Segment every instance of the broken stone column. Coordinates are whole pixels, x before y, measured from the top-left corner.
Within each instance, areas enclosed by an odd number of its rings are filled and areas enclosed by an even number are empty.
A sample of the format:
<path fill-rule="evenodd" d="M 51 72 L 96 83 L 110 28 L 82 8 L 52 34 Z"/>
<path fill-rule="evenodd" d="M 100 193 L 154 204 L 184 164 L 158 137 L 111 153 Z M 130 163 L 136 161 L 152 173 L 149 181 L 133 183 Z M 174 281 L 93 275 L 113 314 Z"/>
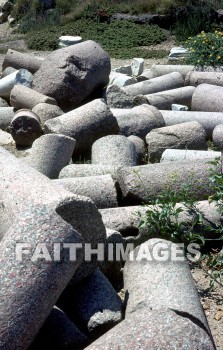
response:
<path fill-rule="evenodd" d="M 39 119 L 40 117 L 41 126 L 43 126 L 47 120 L 55 118 L 60 116 L 65 113 L 58 107 L 58 106 L 47 103 L 38 103 L 32 110 L 33 112 L 38 115 Z"/>
<path fill-rule="evenodd" d="M 85 100 L 97 89 L 103 88 L 109 81 L 109 76 L 111 68 L 109 55 L 102 49 L 100 45 L 93 41 L 89 40 L 81 43 L 57 50 L 48 55 L 34 76 L 33 84 L 33 88 L 37 91 L 45 95 L 50 96 L 56 100 L 61 108 L 73 108 L 81 104 Z"/>
<path fill-rule="evenodd" d="M 1 107 L 0 110 L 0 127 L 2 130 L 6 130 L 10 125 L 13 118 L 15 114 L 15 111 L 13 107 Z"/>
<path fill-rule="evenodd" d="M 185 149 L 186 150 L 176 149 L 166 149 L 163 153 L 160 161 L 163 162 L 167 162 L 180 160 L 187 159 L 195 160 L 204 159 L 209 159 L 209 161 L 214 160 L 221 157 L 221 152 L 209 151 L 201 151 Z"/>
<path fill-rule="evenodd" d="M 108 165 L 117 167 L 128 166 L 132 166 L 136 165 L 137 159 L 136 151 L 135 146 L 127 137 L 120 135 L 109 135 L 95 141 L 92 147 L 92 152 L 91 158 L 92 164 L 103 165 Z"/>
<path fill-rule="evenodd" d="M 119 182 L 123 197 L 125 203 L 129 205 L 141 204 L 149 199 L 152 200 L 159 194 L 168 188 L 180 192 L 185 184 L 190 185 L 191 190 L 196 200 L 200 200 L 207 199 L 213 192 L 210 186 L 209 178 L 210 174 L 210 164 L 208 164 L 207 160 L 200 160 L 193 163 L 189 159 L 180 161 L 165 163 L 158 163 L 126 168 L 118 169 L 118 182 Z"/>
<path fill-rule="evenodd" d="M 2 186 L 7 186 L 0 189 L 0 200 L 3 204 L 0 208 L 1 225 L 0 228 L 0 238 L 7 232 L 12 222 L 12 213 L 16 214 L 19 210 L 19 205 L 29 206 L 31 200 L 37 203 L 44 201 L 45 205 L 50 205 L 55 203 L 62 198 L 60 194 L 65 192 L 72 199 L 67 200 L 61 199 L 61 208 L 56 211 L 74 227 L 78 227 L 78 231 L 84 238 L 86 242 L 92 244 L 92 248 L 96 248 L 98 243 L 104 243 L 106 236 L 106 232 L 97 208 L 89 198 L 74 195 L 60 187 L 55 185 L 52 181 L 34 169 L 24 164 L 24 161 L 18 160 L 8 152 L 1 148 L 0 154 L 2 159 L 1 168 L 1 176 Z M 91 261 L 82 263 L 76 272 L 72 279 L 73 283 L 81 280 L 94 270 L 97 265 L 96 259 L 92 259 Z"/>
<path fill-rule="evenodd" d="M 148 133 L 146 137 L 146 142 L 148 146 L 148 160 L 152 162 L 159 161 L 166 148 L 183 149 L 207 150 L 206 138 L 206 134 L 204 129 L 202 125 L 195 121 L 161 128 L 155 129 Z"/>
<path fill-rule="evenodd" d="M 111 109 L 112 112 L 118 123 L 121 135 L 127 136 L 134 135 L 144 139 L 147 134 L 153 129 L 165 126 L 165 123 L 159 111 L 155 107 L 144 104 L 143 105 L 137 106 L 131 109 Z"/>
<path fill-rule="evenodd" d="M 131 65 L 132 74 L 135 78 L 136 77 L 143 73 L 144 67 L 144 59 L 142 58 L 133 58 L 133 61 Z"/>
<path fill-rule="evenodd" d="M 213 131 L 213 143 L 215 148 L 220 151 L 223 151 L 223 124 L 218 124 L 220 125 L 217 125 Z"/>
<path fill-rule="evenodd" d="M 10 100 L 11 106 L 16 108 L 18 109 L 25 108 L 30 109 L 34 108 L 37 104 L 42 103 L 46 103 L 54 105 L 57 105 L 57 102 L 52 98 L 42 94 L 32 89 L 22 85 L 15 85 L 11 92 L 10 96 Z"/>
<path fill-rule="evenodd" d="M 223 110 L 223 87 L 209 84 L 200 84 L 195 90 L 193 94 L 191 108 L 193 111 L 222 112 Z"/>
<path fill-rule="evenodd" d="M 34 142 L 30 151 L 29 152 L 29 156 L 24 158 L 25 162 L 37 170 L 41 173 L 52 179 L 58 178 L 59 174 L 63 167 L 69 164 L 75 147 L 75 139 L 63 135 L 57 134 L 47 134 L 49 135 L 44 135 L 39 138 Z"/>
<path fill-rule="evenodd" d="M 6 69 L 7 67 L 11 67 L 17 69 L 27 69 L 29 72 L 34 73 L 38 70 L 43 62 L 43 60 L 42 59 L 35 56 L 24 53 L 19 52 L 11 49 L 9 49 L 6 54 L 3 61 L 2 70 Z"/>
<path fill-rule="evenodd" d="M 109 80 L 110 78 L 109 85 L 111 85 L 111 84 L 119 87 L 120 88 L 136 83 L 138 83 L 137 82 L 136 78 L 132 77 L 129 76 L 121 73 L 117 73 L 113 72 L 110 75 Z"/>
<path fill-rule="evenodd" d="M 35 139 L 36 139 L 41 136 L 42 132 L 42 128 L 41 127 L 39 118 L 36 114 L 29 110 L 25 109 L 21 109 L 17 112 L 16 112 L 12 120 L 9 128 L 11 134 L 17 145 L 24 146 L 31 146 Z"/>
<path fill-rule="evenodd" d="M 149 228 L 145 224 L 145 226 L 140 225 L 140 221 L 146 221 L 146 212 L 154 208 L 151 204 L 142 206 L 133 206 L 113 208 L 101 209 L 100 211 L 104 225 L 109 228 L 118 232 L 122 235 L 126 243 L 134 243 L 135 247 L 140 244 L 151 238 L 151 232 Z M 219 234 L 215 234 L 213 237 L 213 232 L 209 227 L 215 227 L 221 225 L 221 214 L 217 207 L 215 203 L 210 203 L 207 201 L 200 201 L 195 205 L 197 210 L 203 213 L 204 220 L 202 226 L 203 231 L 202 232 L 206 238 L 219 238 Z M 188 209 L 184 207 L 181 203 L 177 203 L 176 207 L 181 207 L 182 211 L 179 216 L 179 223 L 187 222 L 192 225 L 194 218 L 193 212 L 188 213 Z M 201 228 L 200 226 L 198 229 L 198 233 Z"/>
<path fill-rule="evenodd" d="M 184 86 L 184 80 L 180 73 L 176 72 L 174 72 L 169 74 L 159 77 L 144 81 L 131 85 L 124 87 L 123 90 L 128 94 L 132 96 L 142 95 L 146 95 L 162 91 L 174 89 L 179 88 Z"/>
<path fill-rule="evenodd" d="M 144 140 L 139 137 L 134 135 L 130 135 L 128 138 L 130 141 L 134 143 L 136 151 L 137 161 L 137 165 L 144 164 L 145 162 L 146 153 L 146 149 Z"/>
<path fill-rule="evenodd" d="M 12 67 L 6 67 L 8 68 L 4 69 L 1 75 L 1 78 L 3 78 L 11 74 L 12 73 L 16 72 L 18 70 Z"/>
<path fill-rule="evenodd" d="M 136 311 L 130 315 L 123 321 L 90 345 L 84 349 L 87 350 L 112 350 L 117 349 L 122 350 L 126 350 L 126 343 L 128 347 L 128 350 L 143 349 L 173 349 L 201 350 L 206 349 L 211 350 L 215 350 L 211 335 L 204 329 L 198 325 L 194 321 L 189 318 L 183 317 L 173 310 L 159 310 L 159 312 L 151 310 L 147 308 L 143 308 Z"/>
<path fill-rule="evenodd" d="M 33 77 L 31 73 L 24 69 L 22 69 L 15 71 L 16 72 L 10 74 L 5 77 L 0 79 L 0 96 L 2 97 L 9 98 L 10 96 L 11 91 L 15 85 L 20 84 L 18 85 L 23 85 L 29 87 L 31 87 Z"/>
<path fill-rule="evenodd" d="M 78 155 L 85 153 L 89 153 L 91 149 L 92 145 L 98 138 L 111 134 L 116 134 L 119 132 L 119 128 L 117 122 L 115 118 L 106 104 L 102 99 L 96 99 L 91 102 L 69 112 L 64 114 L 59 117 L 49 120 L 45 123 L 44 128 L 45 133 L 60 133 L 73 138 L 76 140 L 76 145 L 74 153 Z"/>
<path fill-rule="evenodd" d="M 106 208 L 117 207 L 118 205 L 117 197 L 116 184 L 110 175 L 106 175 L 81 177 L 65 178 L 57 180 L 53 180 L 55 184 L 62 186 L 67 190 L 75 194 L 85 196 L 90 198 L 99 209 Z"/>
<path fill-rule="evenodd" d="M 185 78 L 185 85 L 195 86 L 196 87 L 201 84 L 210 84 L 214 85 L 223 86 L 223 72 L 204 72 L 190 71 L 192 72 L 188 72 Z"/>
<path fill-rule="evenodd" d="M 58 308 L 55 305 L 40 330 L 32 344 L 29 348 L 29 350 L 46 350 L 52 348 L 55 350 L 64 349 L 76 348 L 77 349 L 85 347 L 89 344 L 89 340 L 86 335 L 81 332 L 78 328 L 68 317 L 63 311 Z"/>
<path fill-rule="evenodd" d="M 150 79 L 162 76 L 163 75 L 175 72 L 177 72 L 181 74 L 184 79 L 187 74 L 187 73 L 193 71 L 195 68 L 195 66 L 189 65 L 184 65 L 178 64 L 180 65 L 174 64 L 153 64 L 151 68 L 149 69 L 145 69 L 140 76 L 140 77 L 148 79 Z"/>
<path fill-rule="evenodd" d="M 101 335 L 117 324 L 122 320 L 122 315 L 123 303 L 111 284 L 101 271 L 97 269 L 88 277 L 82 282 L 74 287 L 66 288 L 59 301 L 60 306 L 67 314 L 70 318 L 72 320 L 78 319 L 82 328 L 88 331 L 91 338 L 97 337 Z"/>
<path fill-rule="evenodd" d="M 115 179 L 117 176 L 117 168 L 113 166 L 105 165 L 85 164 L 71 164 L 69 165 L 68 165 L 62 169 L 59 175 L 59 178 L 66 178 L 96 176 L 104 175 L 109 174 Z"/>
<path fill-rule="evenodd" d="M 159 110 L 162 115 L 165 122 L 165 125 L 168 126 L 179 124 L 187 122 L 196 121 L 203 126 L 206 132 L 207 138 L 212 138 L 212 134 L 215 127 L 219 124 L 223 124 L 223 111 L 222 113 L 218 112 L 207 112 L 185 111 L 177 111 Z"/>
<path fill-rule="evenodd" d="M 191 86 L 186 86 L 188 87 L 183 87 L 175 89 L 169 90 L 164 91 L 148 95 L 145 95 L 146 98 L 149 104 L 156 107 L 157 108 L 163 110 L 171 110 L 172 103 L 173 104 L 179 104 L 186 105 L 189 109 L 191 106 L 192 96 L 196 88 Z"/>

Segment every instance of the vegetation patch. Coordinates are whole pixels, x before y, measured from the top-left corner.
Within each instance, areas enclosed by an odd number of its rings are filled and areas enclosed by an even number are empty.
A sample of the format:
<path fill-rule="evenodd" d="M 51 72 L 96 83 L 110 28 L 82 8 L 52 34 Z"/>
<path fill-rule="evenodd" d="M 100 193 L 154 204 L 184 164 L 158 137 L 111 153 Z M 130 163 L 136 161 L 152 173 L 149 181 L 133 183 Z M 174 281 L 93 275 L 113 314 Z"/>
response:
<path fill-rule="evenodd" d="M 164 41 L 166 37 L 163 31 L 157 25 L 144 25 L 136 24 L 132 22 L 124 20 L 119 21 L 115 21 L 111 23 L 99 23 L 98 21 L 89 19 L 81 19 L 64 25 L 56 26 L 52 26 L 39 31 L 34 31 L 27 33 L 26 41 L 29 49 L 38 50 L 53 50 L 58 48 L 59 37 L 63 35 L 80 35 L 85 40 L 93 40 L 101 44 L 104 49 L 114 58 L 131 58 L 134 56 L 138 56 L 146 58 L 157 56 L 157 53 L 153 53 L 148 50 L 140 49 L 140 47 L 158 44 Z M 161 55 L 164 56 L 164 51 L 160 51 Z"/>

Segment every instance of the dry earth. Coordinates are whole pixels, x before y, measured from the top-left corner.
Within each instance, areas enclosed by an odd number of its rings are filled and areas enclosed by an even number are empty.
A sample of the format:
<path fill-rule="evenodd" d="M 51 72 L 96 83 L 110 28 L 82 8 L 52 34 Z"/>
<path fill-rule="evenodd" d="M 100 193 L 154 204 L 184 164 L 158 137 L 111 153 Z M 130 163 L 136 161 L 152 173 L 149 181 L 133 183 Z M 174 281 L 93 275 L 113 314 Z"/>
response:
<path fill-rule="evenodd" d="M 217 285 L 213 292 L 209 290 L 210 281 L 210 277 L 208 277 L 200 267 L 194 267 L 190 270 L 192 271 L 192 275 L 196 284 L 207 319 L 216 345 L 217 350 L 223 350 L 223 288 Z M 9 29 L 7 24 L 0 24 L 0 42 L 4 40 L 4 43 L 0 44 L 0 48 L 10 48 L 19 50 L 24 51 L 28 51 L 27 47 L 26 46 L 24 40 L 20 39 L 18 40 L 17 36 L 13 34 L 11 29 Z M 167 39 L 164 43 L 157 45 L 149 47 L 148 46 L 148 50 L 170 50 L 174 46 L 176 46 L 174 39 L 171 35 L 167 33 Z M 161 59 L 145 59 L 145 68 L 149 68 L 152 64 L 168 64 L 168 58 L 163 58 Z M 113 68 L 132 63 L 131 60 L 112 59 L 112 66 Z M 30 53 L 36 56 L 45 57 L 50 53 L 46 52 L 29 51 Z M 0 54 L 0 68 L 1 66 L 5 55 Z"/>

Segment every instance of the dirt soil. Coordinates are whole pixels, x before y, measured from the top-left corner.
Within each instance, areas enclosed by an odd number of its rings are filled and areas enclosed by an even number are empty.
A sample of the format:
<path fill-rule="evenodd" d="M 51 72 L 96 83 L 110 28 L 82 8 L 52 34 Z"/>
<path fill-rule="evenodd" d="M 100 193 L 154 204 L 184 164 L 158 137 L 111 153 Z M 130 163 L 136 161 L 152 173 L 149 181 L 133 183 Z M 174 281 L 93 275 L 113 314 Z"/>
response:
<path fill-rule="evenodd" d="M 205 274 L 201 268 L 197 267 L 193 267 L 191 271 L 205 312 L 213 336 L 217 350 L 223 350 L 223 288 L 217 285 L 213 292 L 209 290 L 210 278 Z M 29 51 L 26 46 L 24 40 L 16 35 L 12 33 L 13 30 L 9 28 L 7 24 L 0 24 L 0 42 L 4 41 L 5 42 L 0 44 L 0 48 L 9 48 L 16 49 L 19 51 L 24 51 L 36 56 L 45 57 L 51 52 Z M 167 40 L 161 44 L 148 47 L 148 50 L 170 50 L 174 46 L 176 46 L 174 39 L 167 31 Z M 154 64 L 168 64 L 168 57 L 160 59 L 145 59 L 145 69 L 150 68 Z M 112 68 L 130 64 L 132 60 L 111 59 L 112 64 Z M 0 54 L 0 68 L 4 59 L 4 55 Z"/>

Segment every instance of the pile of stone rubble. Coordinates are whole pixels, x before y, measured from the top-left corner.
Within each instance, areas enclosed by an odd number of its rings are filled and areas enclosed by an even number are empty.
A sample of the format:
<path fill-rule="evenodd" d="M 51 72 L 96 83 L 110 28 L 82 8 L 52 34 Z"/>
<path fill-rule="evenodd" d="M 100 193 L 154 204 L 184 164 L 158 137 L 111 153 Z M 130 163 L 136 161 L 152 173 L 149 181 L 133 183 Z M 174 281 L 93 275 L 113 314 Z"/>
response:
<path fill-rule="evenodd" d="M 210 167 L 209 161 L 221 156 L 223 141 L 223 72 L 196 72 L 192 66 L 157 66 L 144 70 L 142 59 L 134 59 L 133 64 L 111 72 L 110 57 L 96 42 L 87 41 L 52 52 L 45 60 L 9 49 L 4 59 L 0 84 L 0 215 L 1 219 L 0 232 L 0 350 L 85 349 L 188 349 L 216 349 L 186 260 L 163 259 L 163 253 L 179 250 L 176 245 L 157 237 L 150 239 L 146 227 L 139 227 L 140 218 L 146 214 L 147 208 L 141 205 L 147 198 L 154 199 L 168 186 L 179 191 L 190 181 L 198 207 L 204 214 L 208 223 L 219 224 L 221 218 L 216 206 L 207 200 L 212 193 L 209 183 Z M 125 296 L 121 298 L 114 288 L 123 284 Z M 207 139 L 212 140 L 217 151 L 208 151 Z M 182 214 L 182 220 L 194 220 L 185 210 Z M 157 246 L 164 247 L 155 259 L 153 252 Z M 118 258 L 116 247 L 122 248 L 126 253 Z M 91 159 L 91 163 L 77 164 L 80 159 Z M 16 145 L 20 159 L 13 154 Z M 131 259 L 131 255 L 145 257 Z M 127 254 L 129 245 L 134 249 Z"/>

